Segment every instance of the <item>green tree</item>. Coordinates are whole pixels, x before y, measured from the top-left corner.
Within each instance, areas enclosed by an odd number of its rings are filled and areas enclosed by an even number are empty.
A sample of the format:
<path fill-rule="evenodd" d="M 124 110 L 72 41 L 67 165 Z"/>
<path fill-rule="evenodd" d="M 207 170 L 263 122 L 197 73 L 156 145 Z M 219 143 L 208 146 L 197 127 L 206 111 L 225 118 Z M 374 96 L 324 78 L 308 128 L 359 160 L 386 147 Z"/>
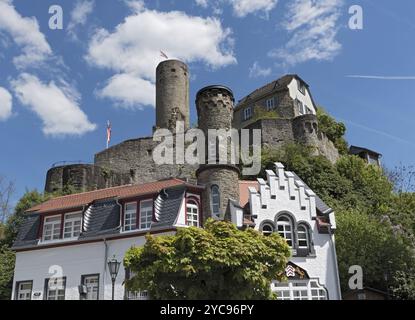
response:
<path fill-rule="evenodd" d="M 267 237 L 256 231 L 251 229 L 240 231 L 232 223 L 207 220 L 204 229 L 198 228 L 191 228 L 179 229 L 175 235 L 155 237 L 149 235 L 144 247 L 133 247 L 126 254 L 123 264 L 135 274 L 126 284 L 130 290 L 148 290 L 153 299 L 268 299 L 273 298 L 270 288 L 271 280 L 278 280 L 283 278 L 283 271 L 290 255 L 290 250 L 287 243 L 277 234 Z"/>
<path fill-rule="evenodd" d="M 324 133 L 325 133 L 327 137 L 331 140 L 342 155 L 348 154 L 348 145 L 344 137 L 346 131 L 346 127 L 342 122 L 338 122 L 325 111 L 322 107 L 317 107 L 317 115 L 319 126 L 319 130 Z"/>
<path fill-rule="evenodd" d="M 11 296 L 14 269 L 15 261 L 15 256 L 14 252 L 10 250 L 7 246 L 4 245 L 0 247 L 0 300 L 9 300 Z"/>
<path fill-rule="evenodd" d="M 336 211 L 337 228 L 336 237 L 336 245 L 341 283 L 344 290 L 348 289 L 347 285 L 349 277 L 348 270 L 350 266 L 357 265 L 362 266 L 364 273 L 364 285 L 367 286 L 385 290 L 386 291 L 388 286 L 394 287 L 395 285 L 390 278 L 399 271 L 410 270 L 415 262 L 413 251 L 407 238 L 403 236 L 399 229 L 392 226 L 386 217 L 381 220 L 366 213 L 348 209 L 343 211 L 341 210 Z M 389 279 L 388 282 L 385 277 L 387 275 Z"/>

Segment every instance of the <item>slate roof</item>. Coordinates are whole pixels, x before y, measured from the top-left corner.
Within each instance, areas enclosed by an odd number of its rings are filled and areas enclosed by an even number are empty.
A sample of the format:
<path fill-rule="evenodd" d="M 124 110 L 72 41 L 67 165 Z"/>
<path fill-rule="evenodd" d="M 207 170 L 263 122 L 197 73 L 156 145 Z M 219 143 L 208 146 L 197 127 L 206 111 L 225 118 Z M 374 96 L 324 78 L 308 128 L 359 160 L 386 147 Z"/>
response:
<path fill-rule="evenodd" d="M 37 244 L 38 232 L 40 225 L 40 218 L 39 214 L 29 214 L 24 217 L 24 219 L 19 228 L 19 232 L 13 245 L 13 247 L 20 247 L 33 246 Z"/>
<path fill-rule="evenodd" d="M 298 75 L 294 74 L 289 74 L 271 82 L 260 88 L 255 90 L 245 97 L 241 99 L 235 109 L 238 109 L 240 105 L 242 105 L 250 100 L 254 100 L 254 101 L 276 90 L 286 90 L 288 85 L 289 85 L 294 78 L 301 80 L 308 88 L 308 84 L 301 79 Z"/>
<path fill-rule="evenodd" d="M 138 196 L 151 193 L 152 190 L 158 190 L 152 194 L 159 194 L 157 201 L 157 213 L 156 217 L 157 222 L 153 222 L 150 231 L 156 230 L 167 229 L 175 225 L 179 211 L 187 190 L 189 186 L 199 188 L 198 186 L 188 184 L 183 181 L 176 179 L 175 179 L 137 186 L 129 186 L 125 187 L 108 189 L 103 192 L 95 192 L 69 196 L 69 198 L 75 201 L 82 199 L 83 203 L 90 202 L 84 214 L 84 229 L 77 241 L 85 241 L 98 238 L 116 236 L 121 234 L 121 221 L 120 216 L 122 211 L 118 199 L 119 195 Z M 30 212 L 25 215 L 24 220 L 19 230 L 17 238 L 12 248 L 17 250 L 22 249 L 35 248 L 38 244 L 38 231 L 40 227 L 40 216 L 39 212 Z M 68 204 L 68 197 L 64 197 L 65 201 L 52 202 L 45 206 L 37 208 L 61 208 L 61 203 Z M 113 198 L 91 200 L 92 195 L 101 196 L 108 196 L 110 190 L 115 190 Z"/>

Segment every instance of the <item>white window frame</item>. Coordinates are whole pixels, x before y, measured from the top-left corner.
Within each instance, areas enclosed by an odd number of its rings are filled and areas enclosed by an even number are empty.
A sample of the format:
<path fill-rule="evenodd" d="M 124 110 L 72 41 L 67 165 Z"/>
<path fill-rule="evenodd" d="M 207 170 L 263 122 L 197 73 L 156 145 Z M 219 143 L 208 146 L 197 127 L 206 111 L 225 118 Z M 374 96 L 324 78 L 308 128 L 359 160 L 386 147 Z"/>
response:
<path fill-rule="evenodd" d="M 189 200 L 186 205 L 186 222 L 187 226 L 194 227 L 199 227 L 199 208 L 198 204 L 194 201 L 193 200 Z M 190 213 L 189 211 L 190 208 Z"/>
<path fill-rule="evenodd" d="M 82 277 L 83 282 L 82 285 L 86 286 L 87 292 L 86 290 L 85 300 L 98 300 L 99 298 L 99 278 L 100 278 L 98 274 L 94 275 L 86 275 Z"/>
<path fill-rule="evenodd" d="M 300 115 L 304 115 L 305 114 L 304 105 L 301 100 L 297 99 L 296 100 L 297 108 Z"/>
<path fill-rule="evenodd" d="M 17 282 L 16 289 L 16 300 L 22 301 L 27 300 L 32 300 L 33 282 L 34 281 L 20 281 L 22 282 Z M 21 287 L 25 285 L 30 285 L 30 290 L 28 289 L 24 289 Z"/>
<path fill-rule="evenodd" d="M 75 212 L 73 213 L 69 213 L 65 214 L 64 219 L 63 234 L 63 238 L 66 239 L 77 239 L 79 236 L 82 230 L 82 212 Z"/>
<path fill-rule="evenodd" d="M 124 204 L 124 232 L 126 232 L 133 231 L 137 229 L 137 202 L 129 202 Z M 129 206 L 132 205 L 135 207 L 135 210 L 126 208 Z"/>
<path fill-rule="evenodd" d="M 212 214 L 218 216 L 219 216 L 220 212 L 220 190 L 219 186 L 215 184 L 211 186 L 211 204 Z M 214 192 L 214 190 L 217 190 L 217 192 Z"/>
<path fill-rule="evenodd" d="M 304 83 L 298 79 L 297 80 L 298 88 L 299 92 L 303 94 L 304 96 L 306 93 L 306 87 Z"/>
<path fill-rule="evenodd" d="M 60 215 L 56 215 L 54 216 L 45 216 L 43 222 L 42 238 L 42 242 L 47 242 L 59 240 L 61 239 L 61 232 L 62 216 Z M 49 221 L 47 220 L 55 220 L 53 221 L 47 222 Z"/>
<path fill-rule="evenodd" d="M 126 300 L 134 300 L 143 301 L 150 300 L 149 294 L 148 291 L 127 291 L 126 295 Z"/>
<path fill-rule="evenodd" d="M 59 278 L 50 278 L 45 281 L 47 281 L 46 288 L 45 296 L 45 300 L 65 300 L 66 286 L 66 277 L 63 277 Z M 55 283 L 51 285 L 51 281 L 57 282 Z"/>
<path fill-rule="evenodd" d="M 271 98 L 266 100 L 266 105 L 267 111 L 270 111 L 274 109 L 275 107 L 275 97 L 273 97 Z"/>
<path fill-rule="evenodd" d="M 285 283 L 274 282 L 272 286 L 272 290 L 277 294 L 279 300 L 328 300 L 327 291 L 324 287 L 319 284 L 317 279 L 312 279 L 310 280 L 292 280 Z"/>
<path fill-rule="evenodd" d="M 310 245 L 308 228 L 304 225 L 302 224 L 298 226 L 297 230 L 298 244 L 298 248 L 301 249 L 309 249 Z M 306 245 L 301 245 L 301 242 L 304 242 L 305 240 Z M 304 230 L 301 230 L 302 229 Z"/>
<path fill-rule="evenodd" d="M 244 121 L 246 121 L 252 118 L 252 106 L 245 108 L 244 111 Z"/>
<path fill-rule="evenodd" d="M 278 234 L 286 240 L 288 245 L 292 248 L 294 248 L 294 227 L 292 223 L 290 218 L 286 216 L 282 216 L 278 218 L 277 223 L 277 230 Z M 280 230 L 280 226 L 281 228 L 283 230 Z"/>
<path fill-rule="evenodd" d="M 154 208 L 153 199 L 147 199 L 149 200 L 144 200 L 140 201 L 139 220 L 139 229 L 142 230 L 149 230 L 153 221 L 153 212 Z M 152 207 L 147 207 L 145 212 L 143 209 L 144 205 L 150 203 Z M 150 210 L 147 209 L 151 208 L 150 209 Z"/>

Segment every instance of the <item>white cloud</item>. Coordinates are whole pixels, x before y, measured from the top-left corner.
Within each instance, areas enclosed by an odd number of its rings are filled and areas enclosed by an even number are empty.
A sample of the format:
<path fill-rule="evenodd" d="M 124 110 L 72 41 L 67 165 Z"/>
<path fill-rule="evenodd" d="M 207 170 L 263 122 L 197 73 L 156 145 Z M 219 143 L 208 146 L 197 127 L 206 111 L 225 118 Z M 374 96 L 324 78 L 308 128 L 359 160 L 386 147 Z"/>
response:
<path fill-rule="evenodd" d="M 270 75 L 271 75 L 272 69 L 270 68 L 262 68 L 256 60 L 252 66 L 249 70 L 249 74 L 250 78 L 266 77 Z"/>
<path fill-rule="evenodd" d="M 157 64 L 164 59 L 160 55 L 160 49 L 171 58 L 176 58 L 189 63 L 194 62 L 202 62 L 214 68 L 236 63 L 232 50 L 231 30 L 223 28 L 219 19 L 194 17 L 178 11 L 166 12 L 159 12 L 143 8 L 142 10 L 127 17 L 112 33 L 104 29 L 97 30 L 90 42 L 86 59 L 91 65 L 115 71 L 117 75 L 110 80 L 99 95 L 115 99 L 118 102 L 122 102 L 131 107 L 141 108 L 142 106 L 154 104 L 154 99 L 149 97 L 154 94 L 155 71 Z M 133 81 L 132 88 L 142 85 L 140 92 L 132 93 L 125 90 L 114 92 L 114 88 L 117 88 L 128 79 Z"/>
<path fill-rule="evenodd" d="M 12 114 L 12 97 L 10 93 L 4 88 L 0 87 L 0 121 L 4 121 L 8 119 Z"/>
<path fill-rule="evenodd" d="M 98 94 L 100 97 L 109 98 L 117 102 L 119 106 L 133 109 L 136 105 L 139 109 L 141 105 L 148 105 L 155 106 L 155 85 L 151 82 L 140 78 L 130 74 L 117 74 L 111 78 L 103 89 Z"/>
<path fill-rule="evenodd" d="M 343 4 L 343 0 L 294 0 L 287 5 L 288 12 L 283 26 L 292 36 L 283 48 L 275 49 L 270 52 L 269 56 L 280 59 L 287 65 L 294 65 L 311 60 L 332 60 L 340 51 L 342 47 L 336 38 L 339 30 L 338 21 L 341 15 L 340 10 Z"/>
<path fill-rule="evenodd" d="M 210 3 L 214 8 L 218 8 L 221 4 L 225 3 L 231 5 L 233 9 L 234 14 L 238 17 L 244 17 L 252 13 L 261 12 L 268 13 L 277 6 L 278 0 L 196 0 L 196 4 L 206 9 Z"/>
<path fill-rule="evenodd" d="M 39 26 L 37 21 L 35 18 L 23 17 L 17 12 L 11 0 L 0 0 L 0 31 L 6 32 L 10 37 L 22 50 L 22 54 L 12 59 L 17 68 L 24 68 L 38 64 L 43 61 L 53 53 L 43 33 L 40 32 Z"/>
<path fill-rule="evenodd" d="M 82 26 L 86 24 L 88 16 L 92 13 L 95 4 L 94 0 L 78 0 L 75 5 L 70 15 L 70 20 L 68 24 L 67 31 L 70 36 L 74 39 L 76 39 L 77 38 L 76 33 L 76 29 L 78 26 Z"/>
<path fill-rule="evenodd" d="M 78 93 L 64 82 L 59 88 L 53 81 L 48 84 L 43 83 L 35 76 L 25 73 L 23 73 L 19 78 L 11 81 L 14 92 L 21 104 L 26 106 L 39 116 L 43 123 L 43 133 L 46 135 L 56 136 L 77 135 L 82 135 L 88 132 L 95 130 L 96 125 L 91 123 L 84 112 L 80 109 L 79 102 L 80 98 Z"/>

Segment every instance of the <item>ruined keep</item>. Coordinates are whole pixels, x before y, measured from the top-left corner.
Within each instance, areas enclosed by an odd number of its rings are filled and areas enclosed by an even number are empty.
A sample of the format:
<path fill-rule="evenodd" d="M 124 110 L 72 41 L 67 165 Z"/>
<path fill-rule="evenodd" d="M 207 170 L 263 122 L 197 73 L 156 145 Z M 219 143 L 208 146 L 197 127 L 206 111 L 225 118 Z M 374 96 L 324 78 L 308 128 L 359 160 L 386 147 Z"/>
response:
<path fill-rule="evenodd" d="M 312 99 L 306 84 L 305 91 L 301 89 L 302 81 L 298 76 L 288 75 L 258 89 L 240 101 L 235 108 L 232 90 L 223 86 L 210 86 L 202 89 L 197 93 L 196 102 L 199 128 L 206 133 L 208 129 L 262 129 L 262 146 L 278 147 L 288 142 L 299 142 L 314 146 L 317 154 L 322 154 L 334 163 L 339 156 L 338 151 L 327 137 L 319 131 L 317 118 L 313 110 L 314 102 L 306 102 Z M 47 172 L 45 191 L 50 192 L 60 191 L 69 185 L 82 192 L 129 184 L 138 184 L 156 181 L 174 177 L 185 180 L 198 180 L 199 184 L 207 186 L 203 203 L 205 217 L 211 216 L 211 205 L 208 200 L 211 196 L 212 185 L 220 189 L 220 205 L 219 211 L 222 216 L 227 212 L 228 199 L 238 200 L 239 196 L 238 184 L 239 170 L 235 166 L 229 165 L 211 164 L 198 166 L 189 164 L 157 165 L 153 159 L 153 152 L 159 142 L 153 141 L 153 137 L 142 137 L 125 141 L 100 152 L 95 155 L 93 164 L 81 164 L 53 167 Z M 160 63 L 156 70 L 156 119 L 154 129 L 166 128 L 175 133 L 176 121 L 184 121 L 185 131 L 189 129 L 190 116 L 189 95 L 189 69 L 183 62 L 176 60 L 167 60 Z M 243 118 L 245 110 L 251 106 L 269 107 L 270 96 L 273 100 L 272 106 L 280 116 L 274 118 Z M 304 100 L 304 109 L 300 107 L 294 95 L 296 90 L 300 91 L 299 98 Z M 227 153 L 230 160 L 230 149 L 218 151 Z"/>

